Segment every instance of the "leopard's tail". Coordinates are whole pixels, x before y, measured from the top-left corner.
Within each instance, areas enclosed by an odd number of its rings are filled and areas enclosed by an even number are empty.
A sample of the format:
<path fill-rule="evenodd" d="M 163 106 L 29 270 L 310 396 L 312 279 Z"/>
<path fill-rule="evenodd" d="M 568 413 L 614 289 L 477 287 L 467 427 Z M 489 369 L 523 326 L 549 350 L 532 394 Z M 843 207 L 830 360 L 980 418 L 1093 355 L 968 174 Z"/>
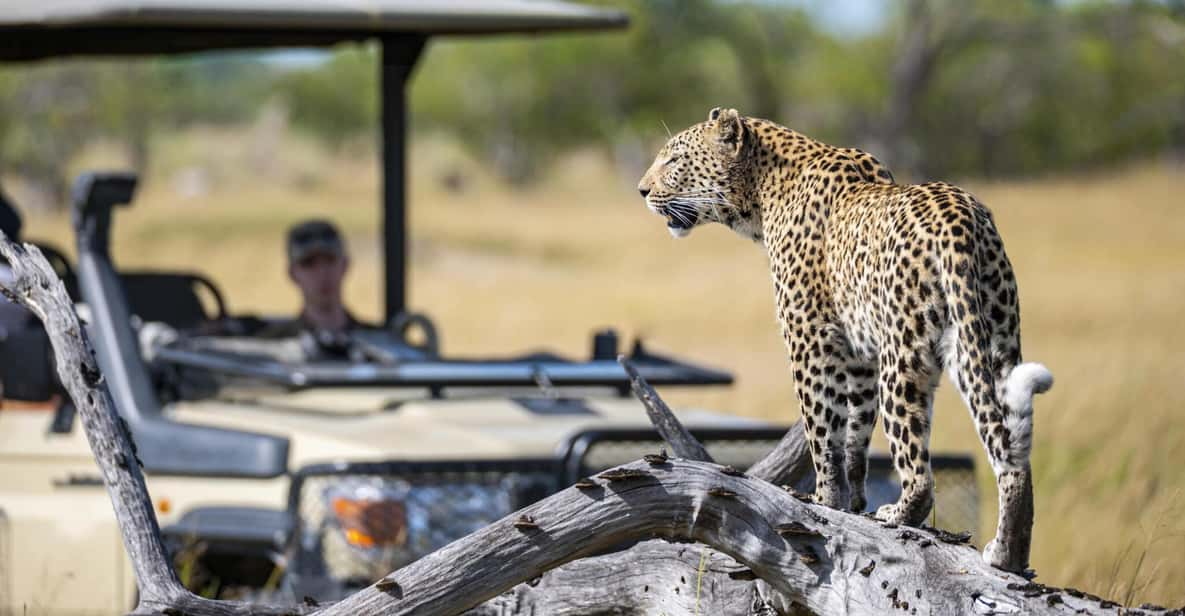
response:
<path fill-rule="evenodd" d="M 1005 381 L 1002 392 L 1002 402 L 1006 408 L 1004 423 L 1011 437 L 1011 450 L 1021 459 L 1028 460 L 1031 451 L 1033 424 L 1033 400 L 1035 395 L 1048 391 L 1053 386 L 1053 375 L 1043 364 L 1032 362 L 1026 362 L 1013 367 Z"/>
<path fill-rule="evenodd" d="M 1014 287 L 982 287 L 994 278 L 996 285 L 1011 285 L 1011 276 L 1001 276 L 983 256 L 994 248 L 991 239 L 997 232 L 985 208 L 967 194 L 962 208 L 951 210 L 964 217 L 952 225 L 962 231 L 944 242 L 939 275 L 948 310 L 948 328 L 942 344 L 946 368 L 969 409 L 996 473 L 1028 465 L 1033 437 L 1033 397 L 1051 388 L 1053 379 L 1049 370 L 1039 363 L 1021 363 L 1019 334 L 1017 321 L 993 316 L 995 298 L 1004 295 L 1011 311 L 1019 311 Z"/>

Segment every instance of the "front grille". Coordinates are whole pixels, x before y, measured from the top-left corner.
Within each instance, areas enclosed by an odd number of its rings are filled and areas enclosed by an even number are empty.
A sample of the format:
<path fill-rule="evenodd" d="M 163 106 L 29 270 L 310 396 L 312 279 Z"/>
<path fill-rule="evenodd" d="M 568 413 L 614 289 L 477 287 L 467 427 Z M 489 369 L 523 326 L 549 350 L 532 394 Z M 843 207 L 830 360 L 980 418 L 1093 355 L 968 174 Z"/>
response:
<path fill-rule="evenodd" d="M 296 579 L 332 581 L 338 590 L 369 583 L 377 578 L 544 497 L 560 489 L 557 463 L 553 460 L 518 460 L 510 461 L 466 462 L 376 463 L 313 466 L 302 469 L 293 482 L 288 505 L 299 520 L 289 550 L 295 562 L 290 564 L 290 571 Z M 319 596 L 333 596 L 334 592 L 318 588 Z"/>

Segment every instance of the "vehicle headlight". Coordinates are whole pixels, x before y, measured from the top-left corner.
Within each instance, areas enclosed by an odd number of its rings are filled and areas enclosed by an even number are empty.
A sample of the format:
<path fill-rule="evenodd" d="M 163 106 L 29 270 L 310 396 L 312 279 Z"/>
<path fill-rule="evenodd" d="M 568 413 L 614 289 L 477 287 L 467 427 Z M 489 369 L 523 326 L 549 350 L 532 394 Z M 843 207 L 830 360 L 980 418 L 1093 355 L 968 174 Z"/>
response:
<path fill-rule="evenodd" d="M 406 485 L 392 484 L 386 485 L 335 486 L 325 492 L 329 508 L 334 514 L 338 528 L 349 545 L 362 550 L 369 550 L 404 546 L 407 540 L 407 513 L 404 501 L 408 489 Z"/>
<path fill-rule="evenodd" d="M 322 552 L 328 572 L 339 580 L 372 580 L 477 530 L 514 511 L 513 497 L 517 492 L 517 482 L 511 476 L 489 484 L 452 483 L 414 484 L 396 478 L 355 476 L 332 482 L 323 489 L 322 500 L 327 514 L 323 519 Z"/>

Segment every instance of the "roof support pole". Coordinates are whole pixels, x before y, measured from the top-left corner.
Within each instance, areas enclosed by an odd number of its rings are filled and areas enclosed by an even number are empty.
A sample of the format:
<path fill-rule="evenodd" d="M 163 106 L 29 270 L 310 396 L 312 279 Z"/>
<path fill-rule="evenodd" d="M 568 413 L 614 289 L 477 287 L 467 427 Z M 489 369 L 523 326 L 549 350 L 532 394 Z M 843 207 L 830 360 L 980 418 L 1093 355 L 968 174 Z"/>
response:
<path fill-rule="evenodd" d="M 407 251 L 406 170 L 407 105 L 406 90 L 412 72 L 426 41 L 426 37 L 421 35 L 384 36 L 381 40 L 380 85 L 380 98 L 382 141 L 382 207 L 383 215 L 382 238 L 384 261 L 384 321 L 389 322 L 392 317 L 407 309 L 407 277 L 409 268 Z"/>

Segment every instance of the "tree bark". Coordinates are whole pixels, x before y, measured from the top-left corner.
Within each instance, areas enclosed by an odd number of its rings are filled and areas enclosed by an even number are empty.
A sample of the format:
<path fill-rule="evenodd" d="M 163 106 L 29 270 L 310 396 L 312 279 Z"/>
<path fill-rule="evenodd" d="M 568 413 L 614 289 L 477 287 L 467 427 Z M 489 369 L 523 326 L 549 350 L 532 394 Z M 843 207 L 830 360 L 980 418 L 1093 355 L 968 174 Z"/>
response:
<path fill-rule="evenodd" d="M 818 614 L 883 614 L 898 610 L 927 614 L 1054 614 L 1083 608 L 1091 612 L 1118 605 L 1075 596 L 1071 593 L 1030 583 L 1021 576 L 990 568 L 975 549 L 940 531 L 887 526 L 871 519 L 807 503 L 765 481 L 732 474 L 713 464 L 672 459 L 659 465 L 638 461 L 601 474 L 586 488 L 571 487 L 418 560 L 320 613 L 446 615 L 474 607 L 525 579 L 532 579 L 565 563 L 637 538 L 656 536 L 673 541 L 695 541 L 714 548 L 740 562 L 782 596 Z"/>
<path fill-rule="evenodd" d="M 652 540 L 640 543 L 625 551 L 583 559 L 545 573 L 540 578 L 519 586 L 467 612 L 465 616 L 505 616 L 513 614 L 545 614 L 549 616 L 588 616 L 592 615 L 649 616 L 656 614 L 708 614 L 716 616 L 770 616 L 787 613 L 788 601 L 762 581 L 751 579 L 749 569 L 729 557 L 702 545 L 669 543 L 662 540 Z"/>
<path fill-rule="evenodd" d="M 633 393 L 643 404 L 651 422 L 659 434 L 671 447 L 676 456 L 688 459 L 711 462 L 714 460 L 704 446 L 687 431 L 671 410 L 656 392 L 637 371 L 630 361 L 623 355 L 619 355 L 618 360 L 630 378 Z"/>
<path fill-rule="evenodd" d="M 479 615 L 532 613 L 531 606 L 552 606 L 544 613 L 562 613 L 556 601 L 571 602 L 584 613 L 652 613 L 656 604 L 667 613 L 784 614 L 794 602 L 816 613 L 1028 614 L 1095 613 L 1120 607 L 1082 593 L 1045 587 L 985 565 L 976 551 L 941 531 L 886 526 L 871 519 L 811 504 L 763 479 L 705 462 L 652 458 L 612 469 L 517 512 L 414 562 L 336 604 L 322 607 L 280 607 L 199 599 L 180 586 L 165 551 L 132 443 L 115 410 L 66 291 L 36 248 L 15 246 L 0 234 L 0 252 L 13 266 L 16 283 L 4 294 L 29 308 L 44 322 L 54 347 L 59 375 L 75 403 L 109 493 L 139 584 L 142 599 L 134 614 L 209 615 L 314 613 L 320 615 L 452 615 L 476 608 Z M 564 566 L 573 561 L 655 536 L 678 544 L 645 542 L 627 550 Z M 688 578 L 689 560 L 699 554 L 694 587 Z M 597 592 L 621 591 L 633 600 L 595 596 Z M 1168 613 L 1159 609 L 1124 611 L 1128 614 Z M 544 575 L 547 584 L 517 586 Z M 708 551 L 709 547 L 738 562 L 738 566 Z M 705 601 L 728 606 L 709 612 Z M 699 607 L 686 596 L 694 588 Z"/>
<path fill-rule="evenodd" d="M 619 356 L 618 360 L 630 378 L 632 391 L 645 407 L 649 418 L 658 433 L 671 447 L 676 456 L 691 460 L 710 462 L 714 461 L 709 452 L 682 424 L 657 392 L 637 371 L 630 361 L 624 356 Z M 813 471 L 801 420 L 793 425 L 776 447 L 748 470 L 748 474 L 777 485 L 788 484 L 795 485 Z"/>

